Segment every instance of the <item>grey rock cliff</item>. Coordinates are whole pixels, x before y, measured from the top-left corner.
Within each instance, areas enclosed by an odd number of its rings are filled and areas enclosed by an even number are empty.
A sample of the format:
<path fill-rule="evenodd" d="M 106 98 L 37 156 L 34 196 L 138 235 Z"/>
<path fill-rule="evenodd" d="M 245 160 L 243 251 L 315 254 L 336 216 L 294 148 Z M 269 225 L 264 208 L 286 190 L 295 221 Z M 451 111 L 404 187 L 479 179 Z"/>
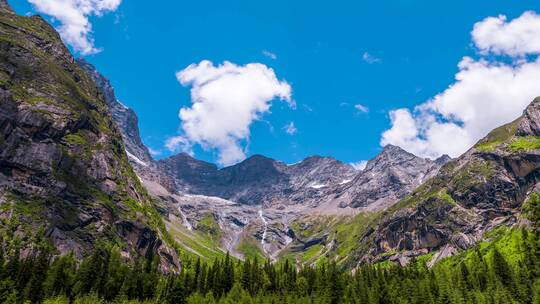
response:
<path fill-rule="evenodd" d="M 78 58 L 76 61 L 79 65 L 94 81 L 104 94 L 104 97 L 110 112 L 121 133 L 127 152 L 137 158 L 131 160 L 132 162 L 137 159 L 148 164 L 153 161 L 148 149 L 143 143 L 140 136 L 138 124 L 138 118 L 135 112 L 121 103 L 116 97 L 114 90 L 109 80 L 99 73 L 94 66 L 89 63 L 82 58 Z M 135 164 L 142 165 L 139 161 Z"/>
<path fill-rule="evenodd" d="M 212 164 L 196 160 L 186 154 L 181 154 L 159 161 L 158 165 L 161 170 L 174 178 L 179 191 L 186 193 L 220 197 L 244 204 L 272 206 L 279 204 L 286 205 L 300 203 L 308 204 L 328 187 L 336 185 L 348 179 L 352 179 L 356 172 L 353 168 L 332 158 L 324 157 L 310 157 L 297 164 L 290 165 L 259 155 L 255 155 L 238 164 L 220 169 Z"/>
<path fill-rule="evenodd" d="M 141 140 L 138 123 L 138 117 L 134 111 L 121 103 L 116 97 L 114 89 L 107 78 L 98 72 L 94 66 L 80 57 L 76 62 L 96 84 L 103 94 L 105 101 L 114 121 L 118 128 L 122 137 L 130 164 L 132 165 L 139 176 L 143 176 L 150 180 L 155 180 L 171 191 L 175 191 L 174 183 L 172 179 L 157 168 L 154 160 L 150 154 L 148 149 Z"/>
<path fill-rule="evenodd" d="M 388 205 L 400 199 L 437 173 L 441 166 L 450 159 L 446 156 L 433 161 L 428 159 L 418 157 L 396 146 L 391 145 L 387 145 L 380 154 L 368 162 L 365 169 L 355 177 L 353 181 L 342 190 L 339 191 L 339 197 L 352 207 L 366 207 L 371 205 L 383 207 Z"/>
<path fill-rule="evenodd" d="M 417 157 L 396 146 L 387 146 L 379 155 L 369 162 L 364 170 L 356 171 L 349 165 L 329 157 L 313 156 L 291 166 L 260 155 L 255 155 L 236 165 L 219 169 L 215 165 L 197 160 L 186 154 L 181 154 L 159 161 L 158 166 L 160 170 L 175 179 L 177 190 L 184 193 L 197 194 L 219 197 L 245 204 L 270 206 L 300 204 L 315 206 L 331 200 L 338 200 L 341 206 L 364 207 L 373 204 L 389 204 L 403 197 L 423 182 L 433 176 L 449 158 L 442 158 L 435 161 Z"/>
<path fill-rule="evenodd" d="M 0 202 L 2 206 L 0 232 L 24 236 L 20 240 L 23 247 L 32 248 L 32 238 L 42 231 L 60 253 L 74 252 L 79 257 L 91 252 L 98 240 L 107 241 L 119 246 L 126 257 L 157 255 L 161 258 L 163 269 L 178 268 L 176 255 L 162 238 L 164 232 L 154 225 L 156 219 L 148 210 L 155 207 L 133 172 L 127 158 L 121 136 L 109 113 L 104 96 L 93 81 L 80 69 L 54 29 L 39 16 L 23 17 L 10 12 L 3 1 L 0 10 L 0 103 Z M 16 220 L 19 224 L 15 227 L 7 227 L 6 222 Z M 9 240 L 15 240 L 12 235 Z"/>

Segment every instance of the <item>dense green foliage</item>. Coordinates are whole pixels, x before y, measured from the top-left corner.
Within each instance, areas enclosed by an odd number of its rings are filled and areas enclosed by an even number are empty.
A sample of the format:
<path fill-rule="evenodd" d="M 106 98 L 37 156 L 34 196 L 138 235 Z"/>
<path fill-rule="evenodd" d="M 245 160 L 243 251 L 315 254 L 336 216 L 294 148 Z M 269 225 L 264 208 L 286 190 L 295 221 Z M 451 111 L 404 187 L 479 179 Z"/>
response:
<path fill-rule="evenodd" d="M 458 255 L 444 260 L 431 268 L 426 267 L 424 258 L 413 261 L 406 267 L 399 267 L 387 262 L 359 267 L 353 273 L 343 270 L 334 263 L 324 263 L 319 266 L 299 269 L 288 260 L 273 264 L 268 261 L 261 263 L 257 260 L 236 261 L 228 256 L 210 263 L 185 261 L 182 271 L 177 274 L 164 275 L 159 272 L 156 258 L 141 259 L 131 264 L 127 264 L 117 249 L 103 247 L 79 263 L 72 254 L 52 260 L 50 246 L 43 242 L 30 254 L 21 252 L 14 246 L 5 247 L 0 254 L 0 303 L 42 302 L 47 303 L 274 303 L 512 303 L 540 303 L 540 244 L 538 232 L 516 228 L 511 229 L 499 229 L 488 235 L 493 239 Z"/>

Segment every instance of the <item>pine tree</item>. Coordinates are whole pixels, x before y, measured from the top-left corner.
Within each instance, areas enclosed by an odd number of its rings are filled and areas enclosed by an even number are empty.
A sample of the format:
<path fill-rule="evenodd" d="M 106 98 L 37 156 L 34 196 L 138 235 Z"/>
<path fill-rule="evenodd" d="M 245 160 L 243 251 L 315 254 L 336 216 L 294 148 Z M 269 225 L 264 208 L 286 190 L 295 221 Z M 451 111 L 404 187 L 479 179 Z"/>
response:
<path fill-rule="evenodd" d="M 495 249 L 494 247 L 492 255 L 492 269 L 495 275 L 503 284 L 513 288 L 514 285 L 513 276 L 511 269 L 503 255 L 499 251 L 496 247 Z"/>
<path fill-rule="evenodd" d="M 55 260 L 52 264 L 48 271 L 46 279 L 44 283 L 44 295 L 47 297 L 55 297 L 59 295 L 63 295 L 70 296 L 71 294 L 74 277 L 74 274 L 76 270 L 76 262 L 72 253 L 68 254 Z"/>
<path fill-rule="evenodd" d="M 235 282 L 235 278 L 234 267 L 233 262 L 232 262 L 230 257 L 229 252 L 227 252 L 223 265 L 223 276 L 222 280 L 223 282 L 222 284 L 224 293 L 227 293 L 231 289 Z"/>
<path fill-rule="evenodd" d="M 47 273 L 49 265 L 50 253 L 46 248 L 43 248 L 34 259 L 34 263 L 33 268 L 31 272 L 31 276 L 24 290 L 24 298 L 34 303 L 41 302 L 44 296 L 43 283 L 47 277 Z"/>

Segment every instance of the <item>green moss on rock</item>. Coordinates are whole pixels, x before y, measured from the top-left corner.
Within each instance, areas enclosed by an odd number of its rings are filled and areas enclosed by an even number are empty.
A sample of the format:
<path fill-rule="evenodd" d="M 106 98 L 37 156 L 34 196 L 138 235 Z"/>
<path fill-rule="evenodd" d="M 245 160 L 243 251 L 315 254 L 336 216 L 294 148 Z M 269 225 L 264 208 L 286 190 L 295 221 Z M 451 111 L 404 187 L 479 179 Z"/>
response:
<path fill-rule="evenodd" d="M 523 137 L 518 137 L 514 138 L 508 147 L 510 151 L 517 153 L 518 152 L 527 152 L 533 150 L 540 149 L 540 137 L 534 136 L 527 136 Z"/>
<path fill-rule="evenodd" d="M 499 146 L 510 139 L 516 132 L 519 124 L 522 118 L 518 118 L 512 122 L 497 128 L 492 131 L 475 145 L 475 150 L 482 152 L 491 152 L 495 150 Z"/>
<path fill-rule="evenodd" d="M 209 212 L 203 216 L 203 217 L 197 224 L 196 229 L 200 231 L 204 232 L 211 236 L 214 240 L 218 240 L 221 236 L 221 230 L 215 218 L 213 213 Z"/>

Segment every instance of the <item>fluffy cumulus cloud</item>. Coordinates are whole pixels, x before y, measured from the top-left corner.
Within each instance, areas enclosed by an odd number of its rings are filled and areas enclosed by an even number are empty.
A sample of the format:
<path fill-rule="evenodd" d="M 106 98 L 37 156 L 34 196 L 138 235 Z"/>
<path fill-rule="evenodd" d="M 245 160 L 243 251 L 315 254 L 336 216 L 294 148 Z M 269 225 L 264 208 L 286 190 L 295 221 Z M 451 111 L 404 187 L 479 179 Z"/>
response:
<path fill-rule="evenodd" d="M 506 54 L 513 56 L 522 56 L 534 53 L 540 53 L 540 16 L 534 12 L 529 11 L 524 13 L 518 18 L 510 22 L 507 21 L 507 17 L 503 15 L 496 17 L 489 17 L 475 25 L 472 34 L 473 39 L 475 44 L 483 53 Z"/>
<path fill-rule="evenodd" d="M 178 81 L 185 86 L 191 86 L 191 97 L 192 105 L 181 109 L 179 115 L 181 122 L 182 135 L 168 140 L 167 145 L 169 149 L 181 149 L 188 152 L 193 144 L 197 144 L 207 150 L 216 150 L 218 154 L 218 162 L 223 165 L 230 165 L 242 160 L 246 157 L 245 144 L 249 141 L 251 124 L 262 117 L 265 113 L 269 112 L 272 102 L 277 99 L 287 101 L 292 108 L 295 104 L 291 98 L 291 87 L 287 82 L 279 80 L 272 69 L 260 63 L 252 63 L 244 65 L 238 65 L 228 62 L 216 66 L 211 62 L 206 60 L 197 64 L 193 64 L 176 74 Z"/>
<path fill-rule="evenodd" d="M 458 63 L 459 70 L 455 77 L 455 82 L 442 92 L 414 109 L 398 109 L 390 112 L 391 128 L 382 134 L 381 145 L 394 144 L 420 156 L 433 158 L 445 154 L 455 157 L 463 153 L 494 128 L 517 118 L 534 97 L 540 96 L 540 58 L 540 16 L 532 12 L 527 12 L 510 22 L 503 16 L 486 18 L 475 25 L 471 35 L 477 51 L 477 58 L 465 57 Z"/>
<path fill-rule="evenodd" d="M 58 30 L 63 40 L 68 44 L 72 46 L 75 51 L 84 55 L 93 54 L 99 52 L 98 48 L 94 47 L 94 41 L 92 37 L 92 25 L 89 20 L 90 15 L 101 16 L 105 13 L 115 11 L 123 0 L 28 0 L 38 12 L 51 16 L 60 23 Z"/>

